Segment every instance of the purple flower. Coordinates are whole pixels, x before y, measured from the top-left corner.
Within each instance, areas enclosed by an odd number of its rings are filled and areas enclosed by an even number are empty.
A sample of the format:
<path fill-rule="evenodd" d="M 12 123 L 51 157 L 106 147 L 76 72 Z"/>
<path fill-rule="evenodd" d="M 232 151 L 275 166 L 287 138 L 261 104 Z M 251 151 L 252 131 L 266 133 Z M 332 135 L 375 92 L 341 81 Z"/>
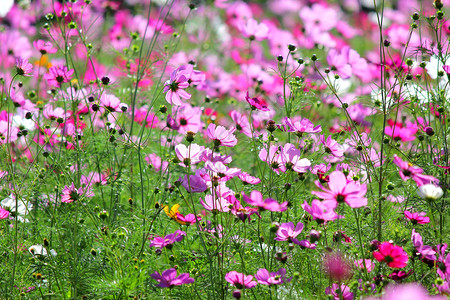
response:
<path fill-rule="evenodd" d="M 333 296 L 335 300 L 342 300 L 340 299 L 347 300 L 352 300 L 354 297 L 354 295 L 351 291 L 349 287 L 344 284 L 339 285 L 335 283 L 331 286 L 326 288 L 325 293 L 325 294 Z"/>
<path fill-rule="evenodd" d="M 182 179 L 180 176 L 179 182 L 180 180 L 181 184 L 188 192 L 193 193 L 197 193 L 206 191 L 208 188 L 207 184 L 203 178 L 200 175 L 196 174 L 194 175 L 189 175 L 189 178 L 186 174 Z"/>
<path fill-rule="evenodd" d="M 279 285 L 289 281 L 293 278 L 286 278 L 286 269 L 282 268 L 280 268 L 277 272 L 273 272 L 269 273 L 268 270 L 264 269 L 259 269 L 256 274 L 255 277 L 257 279 L 258 283 L 265 285 Z"/>
<path fill-rule="evenodd" d="M 166 237 L 155 237 L 152 241 L 150 245 L 150 247 L 159 247 L 159 250 L 164 249 L 162 248 L 166 247 L 170 250 L 172 248 L 174 243 L 182 240 L 185 235 L 186 237 L 186 232 L 179 230 L 178 230 L 173 233 L 165 236 Z"/>
<path fill-rule="evenodd" d="M 253 280 L 253 276 L 251 275 L 244 275 L 243 273 L 239 273 L 236 271 L 231 271 L 225 275 L 225 280 L 230 283 L 234 285 L 235 285 L 236 288 L 241 289 L 250 289 L 256 286 L 257 282 Z"/>
<path fill-rule="evenodd" d="M 162 274 L 161 275 L 158 271 L 150 275 L 152 278 L 159 282 L 160 283 L 155 286 L 163 288 L 171 288 L 175 286 L 192 283 L 195 281 L 193 277 L 192 279 L 188 273 L 184 273 L 180 275 L 177 278 L 177 272 L 175 268 L 171 268 L 162 272 Z"/>
<path fill-rule="evenodd" d="M 435 257 L 436 251 L 430 246 L 424 245 L 421 235 L 413 229 L 411 239 L 413 244 L 416 249 L 417 252 L 426 259 L 431 260 L 436 260 L 436 255 Z"/>

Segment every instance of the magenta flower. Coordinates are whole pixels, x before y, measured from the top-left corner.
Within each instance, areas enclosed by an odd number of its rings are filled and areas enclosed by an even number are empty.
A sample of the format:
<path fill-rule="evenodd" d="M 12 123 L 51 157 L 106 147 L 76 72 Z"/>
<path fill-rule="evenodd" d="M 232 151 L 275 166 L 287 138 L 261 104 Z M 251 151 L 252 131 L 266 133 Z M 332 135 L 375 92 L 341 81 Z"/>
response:
<path fill-rule="evenodd" d="M 425 212 L 418 213 L 416 212 L 412 213 L 408 211 L 404 211 L 404 214 L 406 218 L 410 220 L 413 224 L 425 224 L 430 222 L 430 218 L 429 217 L 425 217 Z"/>
<path fill-rule="evenodd" d="M 171 249 L 172 248 L 174 243 L 182 240 L 185 235 L 186 237 L 186 232 L 180 230 L 176 230 L 174 233 L 166 235 L 165 237 L 155 237 L 150 244 L 150 247 L 158 247 L 160 251 L 161 250 L 165 247 L 169 249 Z"/>
<path fill-rule="evenodd" d="M 280 241 L 291 241 L 297 237 L 302 231 L 304 226 L 302 222 L 298 222 L 294 229 L 294 224 L 291 222 L 287 222 L 289 223 L 284 223 L 279 226 L 276 235 L 275 240 Z"/>
<path fill-rule="evenodd" d="M 289 127 L 288 132 L 295 132 L 298 137 L 303 137 L 301 136 L 305 133 L 319 133 L 323 130 L 322 129 L 320 125 L 316 126 L 309 120 L 307 119 L 306 118 L 296 122 L 294 122 L 290 119 L 287 117 L 284 118 L 284 123 Z"/>
<path fill-rule="evenodd" d="M 190 131 L 196 133 L 202 129 L 202 125 L 201 116 L 202 113 L 200 107 L 193 107 L 187 103 L 180 106 L 174 106 L 172 109 L 172 115 L 168 114 L 167 121 L 168 127 L 178 131 L 181 134 L 185 134 Z"/>
<path fill-rule="evenodd" d="M 229 114 L 232 119 L 236 124 L 236 129 L 243 134 L 251 138 L 252 134 L 250 124 L 248 120 L 248 116 L 245 115 L 238 112 L 234 110 L 232 110 Z"/>
<path fill-rule="evenodd" d="M 66 66 L 54 66 L 56 67 L 51 67 L 48 74 L 44 74 L 44 77 L 51 86 L 61 87 L 61 84 L 64 83 L 69 82 L 74 71 L 73 69 L 69 70 Z"/>
<path fill-rule="evenodd" d="M 9 211 L 4 209 L 0 207 L 0 219 L 3 219 L 8 218 L 8 217 L 10 213 Z"/>
<path fill-rule="evenodd" d="M 230 211 L 232 206 L 233 206 L 227 199 L 220 197 L 214 197 L 211 195 L 207 195 L 206 194 L 204 202 L 201 197 L 200 202 L 206 210 L 216 212 L 228 212 Z"/>
<path fill-rule="evenodd" d="M 230 283 L 234 285 L 235 285 L 236 288 L 241 289 L 250 289 L 256 286 L 257 282 L 253 280 L 253 276 L 251 275 L 244 275 L 243 273 L 239 273 L 236 271 L 231 271 L 225 275 L 225 280 Z"/>
<path fill-rule="evenodd" d="M 378 250 L 379 251 L 373 252 L 374 258 L 380 262 L 385 262 L 389 267 L 394 268 L 403 268 L 407 265 L 408 257 L 407 253 L 403 249 L 402 247 L 394 245 L 388 242 L 384 242 L 379 245 Z"/>
<path fill-rule="evenodd" d="M 183 104 L 180 98 L 186 99 L 190 99 L 191 95 L 184 90 L 186 88 L 189 86 L 188 77 L 187 79 L 185 71 L 179 69 L 175 69 L 171 74 L 170 79 L 166 81 L 164 87 L 164 91 L 166 94 L 165 98 L 168 103 L 179 106 Z"/>
<path fill-rule="evenodd" d="M 318 181 L 315 182 L 316 186 L 323 190 L 322 192 L 314 191 L 311 193 L 326 201 L 334 201 L 334 208 L 340 203 L 347 203 L 350 207 L 355 208 L 361 207 L 367 205 L 367 198 L 364 197 L 368 187 L 364 184 L 360 185 L 353 181 L 347 181 L 346 176 L 342 172 L 338 171 L 333 171 L 329 176 L 329 181 L 328 183 L 329 189 L 324 188 L 320 182 Z"/>
<path fill-rule="evenodd" d="M 260 41 L 265 39 L 268 37 L 269 29 L 264 23 L 258 24 L 258 23 L 255 19 L 249 18 L 246 23 L 239 23 L 238 27 L 241 32 L 243 36 L 248 38 L 251 40 L 255 40 Z"/>
<path fill-rule="evenodd" d="M 293 278 L 286 278 L 286 269 L 282 268 L 281 268 L 276 272 L 270 272 L 269 274 L 268 270 L 264 269 L 259 269 L 256 274 L 255 277 L 257 279 L 258 283 L 265 285 L 279 285 L 289 281 Z"/>
<path fill-rule="evenodd" d="M 278 175 L 281 170 L 281 172 L 285 172 L 286 170 L 280 155 L 281 151 L 282 148 L 274 145 L 273 145 L 269 147 L 269 152 L 267 152 L 266 148 L 262 148 L 259 153 L 259 158 L 263 161 L 270 165 L 270 166 Z"/>
<path fill-rule="evenodd" d="M 344 150 L 342 146 L 336 141 L 329 136 L 328 137 L 325 141 L 325 135 L 320 135 L 320 141 L 321 141 L 325 148 L 325 152 L 331 154 L 336 157 L 343 157 L 344 153 Z"/>
<path fill-rule="evenodd" d="M 29 63 L 27 59 L 17 58 L 16 61 L 16 70 L 17 74 L 23 76 L 29 77 L 33 76 L 29 74 L 31 74 L 33 69 L 33 65 L 30 63 Z"/>
<path fill-rule="evenodd" d="M 288 202 L 286 201 L 280 204 L 275 200 L 271 198 L 268 198 L 264 200 L 262 195 L 261 192 L 257 191 L 258 190 L 253 190 L 250 195 L 250 197 L 246 196 L 244 193 L 242 194 L 243 198 L 243 200 L 249 204 L 257 207 L 261 209 L 262 210 L 266 210 L 274 212 L 282 212 L 287 210 Z"/>
<path fill-rule="evenodd" d="M 177 272 L 175 268 L 171 268 L 162 272 L 162 274 L 161 275 L 158 271 L 150 275 L 152 278 L 159 282 L 160 283 L 155 286 L 163 288 L 171 288 L 175 286 L 192 283 L 195 281 L 193 277 L 192 279 L 188 273 L 184 273 L 180 275 L 177 278 Z"/>
<path fill-rule="evenodd" d="M 352 277 L 352 265 L 341 253 L 337 252 L 333 252 L 331 253 L 327 253 L 324 258 L 322 264 L 323 270 L 328 277 L 333 281 L 342 282 Z"/>
<path fill-rule="evenodd" d="M 224 146 L 228 147 L 232 147 L 236 145 L 237 144 L 237 140 L 235 136 L 233 134 L 236 129 L 234 128 L 227 130 L 225 127 L 221 126 L 216 126 L 216 125 L 212 123 L 208 126 L 207 131 L 207 136 L 214 141 L 214 143 L 215 147 Z"/>
<path fill-rule="evenodd" d="M 271 110 L 267 107 L 267 105 L 257 98 L 251 98 L 249 97 L 249 93 L 247 92 L 245 100 L 251 105 L 252 110 L 269 111 Z"/>

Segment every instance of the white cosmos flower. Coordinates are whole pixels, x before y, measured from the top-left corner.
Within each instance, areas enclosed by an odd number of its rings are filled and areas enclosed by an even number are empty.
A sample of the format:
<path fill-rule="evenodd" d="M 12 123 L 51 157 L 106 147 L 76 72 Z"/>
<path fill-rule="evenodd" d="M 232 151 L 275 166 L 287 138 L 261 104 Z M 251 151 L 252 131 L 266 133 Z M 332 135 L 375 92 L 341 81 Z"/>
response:
<path fill-rule="evenodd" d="M 21 217 L 27 215 L 32 208 L 32 204 L 31 203 L 27 203 L 22 199 L 18 199 L 17 204 L 17 209 L 16 206 L 16 200 L 14 196 L 14 194 L 10 194 L 9 196 L 0 202 L 0 206 L 4 208 L 9 210 L 11 213 L 19 215 L 18 216 L 18 220 L 22 222 L 29 222 L 28 219 Z"/>
<path fill-rule="evenodd" d="M 429 200 L 435 200 L 443 196 L 443 191 L 440 187 L 436 186 L 433 184 L 427 184 L 420 186 L 417 191 L 418 194 L 421 198 Z"/>
<path fill-rule="evenodd" d="M 14 0 L 0 0 L 0 17 L 2 18 L 6 16 L 9 12 L 13 6 L 14 4 Z"/>

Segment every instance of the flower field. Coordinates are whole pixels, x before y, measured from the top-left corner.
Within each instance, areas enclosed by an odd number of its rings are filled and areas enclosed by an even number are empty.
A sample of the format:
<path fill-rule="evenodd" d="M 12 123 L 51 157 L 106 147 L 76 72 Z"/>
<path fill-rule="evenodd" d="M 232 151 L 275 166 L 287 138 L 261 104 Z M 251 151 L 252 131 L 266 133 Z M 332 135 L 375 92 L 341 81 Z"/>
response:
<path fill-rule="evenodd" d="M 39 0 L 0 0 L 0 271 L 0 299 L 430 299 L 447 299 L 450 295 L 450 193 L 450 124 L 446 116 L 450 111 L 450 38 L 449 3 L 443 0 L 426 1 L 290 0 L 229 1 L 225 0 Z"/>

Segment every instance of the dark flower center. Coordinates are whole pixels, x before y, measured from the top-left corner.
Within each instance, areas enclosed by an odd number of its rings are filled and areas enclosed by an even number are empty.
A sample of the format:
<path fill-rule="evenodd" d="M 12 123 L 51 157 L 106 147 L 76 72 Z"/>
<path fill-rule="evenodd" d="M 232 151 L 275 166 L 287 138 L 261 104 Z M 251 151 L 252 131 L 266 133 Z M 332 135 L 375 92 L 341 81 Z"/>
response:
<path fill-rule="evenodd" d="M 340 194 L 339 193 L 336 197 L 336 201 L 339 203 L 343 203 L 345 200 L 345 196 Z"/>
<path fill-rule="evenodd" d="M 79 194 L 75 191 L 71 191 L 69 195 L 71 200 L 75 201 L 79 199 Z"/>
<path fill-rule="evenodd" d="M 384 259 L 386 263 L 389 263 L 394 261 L 394 260 L 391 256 L 387 255 Z"/>
<path fill-rule="evenodd" d="M 184 126 L 188 124 L 186 123 L 188 123 L 186 119 L 182 118 L 180 120 L 180 125 Z"/>

